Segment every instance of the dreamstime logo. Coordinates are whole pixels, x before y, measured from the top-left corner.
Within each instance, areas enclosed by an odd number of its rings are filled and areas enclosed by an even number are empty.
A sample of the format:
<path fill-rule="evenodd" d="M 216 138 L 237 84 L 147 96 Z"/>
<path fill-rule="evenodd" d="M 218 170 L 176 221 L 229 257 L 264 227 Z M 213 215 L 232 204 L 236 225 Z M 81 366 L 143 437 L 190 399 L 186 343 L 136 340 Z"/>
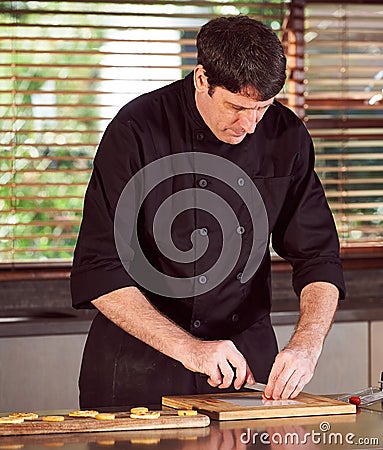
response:
<path fill-rule="evenodd" d="M 321 445 L 319 444 L 340 446 L 345 445 L 379 445 L 379 437 L 357 437 L 354 433 L 349 432 L 344 435 L 340 432 L 331 431 L 331 426 L 329 422 L 324 421 L 319 424 L 319 431 L 312 430 L 308 431 L 302 426 L 291 426 L 287 432 L 287 428 L 280 432 L 276 431 L 270 432 L 266 431 L 262 432 L 252 432 L 249 428 L 240 435 L 240 442 L 245 445 L 252 444 L 254 445 L 260 443 L 266 445 L 276 445 L 300 447 L 308 444 Z"/>
<path fill-rule="evenodd" d="M 268 222 L 266 210 L 262 197 L 250 177 L 237 165 L 222 157 L 205 153 L 188 152 L 171 155 L 158 159 L 139 170 L 129 181 L 122 192 L 117 205 L 114 223 L 115 244 L 121 261 L 125 269 L 136 282 L 147 290 L 166 297 L 181 298 L 197 296 L 209 292 L 227 278 L 234 268 L 240 255 L 242 244 L 241 233 L 232 232 L 241 228 L 239 221 L 230 205 L 222 197 L 208 189 L 201 187 L 190 188 L 175 192 L 163 201 L 156 211 L 152 225 L 155 242 L 162 255 L 173 263 L 188 263 L 196 261 L 204 255 L 209 246 L 209 236 L 205 228 L 193 230 L 190 237 L 192 248 L 186 251 L 180 250 L 173 242 L 171 233 L 172 224 L 178 215 L 187 210 L 195 208 L 206 211 L 215 217 L 221 228 L 223 239 L 222 249 L 215 262 L 205 273 L 183 278 L 170 276 L 159 271 L 148 261 L 140 244 L 138 236 L 138 214 L 148 194 L 154 189 L 161 189 L 160 185 L 163 181 L 176 176 L 194 173 L 200 177 L 214 177 L 231 187 L 239 196 L 248 210 L 253 226 L 253 236 L 250 252 L 240 280 L 243 284 L 250 279 L 260 265 L 268 243 Z"/>
<path fill-rule="evenodd" d="M 319 427 L 320 431 L 324 432 L 328 432 L 331 428 L 331 426 L 328 422 L 324 421 L 320 423 Z"/>

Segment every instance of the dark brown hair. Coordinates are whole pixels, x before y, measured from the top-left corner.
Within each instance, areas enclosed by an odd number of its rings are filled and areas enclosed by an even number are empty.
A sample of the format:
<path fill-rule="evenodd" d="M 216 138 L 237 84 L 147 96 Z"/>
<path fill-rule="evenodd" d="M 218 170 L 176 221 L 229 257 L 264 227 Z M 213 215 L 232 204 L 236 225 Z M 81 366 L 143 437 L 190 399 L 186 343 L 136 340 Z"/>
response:
<path fill-rule="evenodd" d="M 247 87 L 253 87 L 259 95 L 259 101 L 264 101 L 278 94 L 285 82 L 286 76 L 286 59 L 282 45 L 277 36 L 269 27 L 259 21 L 246 16 L 236 16 L 232 17 L 221 17 L 213 20 L 202 26 L 197 37 L 198 63 L 204 67 L 211 90 L 218 86 L 223 87 L 234 93 L 245 92 Z"/>

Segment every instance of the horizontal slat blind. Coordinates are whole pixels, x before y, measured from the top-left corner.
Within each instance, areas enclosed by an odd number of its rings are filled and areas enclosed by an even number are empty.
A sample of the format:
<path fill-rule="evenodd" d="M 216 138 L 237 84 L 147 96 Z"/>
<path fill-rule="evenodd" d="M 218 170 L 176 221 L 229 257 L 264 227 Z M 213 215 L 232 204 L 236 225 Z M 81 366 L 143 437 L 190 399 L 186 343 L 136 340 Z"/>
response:
<path fill-rule="evenodd" d="M 305 10 L 305 50 L 306 80 L 305 104 L 307 125 L 315 139 L 317 170 L 322 180 L 336 220 L 343 247 L 358 246 L 373 246 L 382 245 L 383 231 L 383 100 L 383 5 L 335 3 L 309 3 Z"/>
<path fill-rule="evenodd" d="M 0 262 L 11 262 L 70 260 L 78 232 L 85 188 L 90 176 L 93 157 L 102 132 L 120 107 L 139 94 L 155 89 L 181 77 L 194 68 L 195 60 L 195 35 L 201 25 L 211 18 L 222 15 L 248 14 L 265 21 L 277 31 L 281 29 L 289 3 L 281 1 L 188 1 L 176 0 L 165 2 L 144 0 L 137 2 L 120 0 L 104 2 L 98 1 L 48 1 L 0 2 L 0 108 L 2 120 L 0 126 Z"/>

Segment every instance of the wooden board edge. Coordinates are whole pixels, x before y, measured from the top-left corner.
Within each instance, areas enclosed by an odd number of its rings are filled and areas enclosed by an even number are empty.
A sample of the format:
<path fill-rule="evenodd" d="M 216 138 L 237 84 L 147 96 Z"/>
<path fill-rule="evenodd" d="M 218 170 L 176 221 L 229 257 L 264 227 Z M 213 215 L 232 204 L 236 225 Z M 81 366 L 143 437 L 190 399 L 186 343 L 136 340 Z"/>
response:
<path fill-rule="evenodd" d="M 100 424 L 96 427 L 89 426 L 89 423 L 85 424 L 88 426 L 79 429 L 68 425 L 62 426 L 63 422 L 52 423 L 44 428 L 31 427 L 23 429 L 19 426 L 8 425 L 7 428 L 0 431 L 0 437 L 11 436 L 44 435 L 82 433 L 116 432 L 127 431 L 160 430 L 169 429 L 204 428 L 210 426 L 210 416 L 200 413 L 195 416 L 172 416 L 173 423 L 166 419 L 161 421 L 157 419 L 148 420 L 137 422 L 130 422 L 127 424 L 110 424 L 103 423 L 101 428 L 99 428 Z"/>
<path fill-rule="evenodd" d="M 342 408 L 337 405 L 323 407 L 319 411 L 317 406 L 307 406 L 304 408 L 298 408 L 294 411 L 294 415 L 291 415 L 291 411 L 288 413 L 281 409 L 279 411 L 273 410 L 263 410 L 261 415 L 257 414 L 255 410 L 253 415 L 249 410 L 237 411 L 231 411 L 213 412 L 217 420 L 224 421 L 249 419 L 256 420 L 280 418 L 290 418 L 310 416 L 318 416 L 337 415 L 352 414 L 356 414 L 356 406 L 349 404 L 350 408 L 346 403 L 346 408 Z"/>
<path fill-rule="evenodd" d="M 181 399 L 181 401 L 172 396 L 166 396 L 162 397 L 162 405 L 165 406 L 175 409 L 187 409 L 189 410 L 193 409 L 187 401 L 187 399 L 183 401 Z"/>

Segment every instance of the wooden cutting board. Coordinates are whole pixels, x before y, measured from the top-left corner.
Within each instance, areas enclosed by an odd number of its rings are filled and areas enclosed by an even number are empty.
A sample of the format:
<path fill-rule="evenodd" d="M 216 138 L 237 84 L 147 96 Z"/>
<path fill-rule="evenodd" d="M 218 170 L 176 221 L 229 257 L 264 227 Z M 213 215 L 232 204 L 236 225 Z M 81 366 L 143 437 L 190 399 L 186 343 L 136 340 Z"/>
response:
<path fill-rule="evenodd" d="M 320 415 L 343 414 L 356 413 L 356 406 L 351 404 L 317 395 L 302 393 L 293 400 L 262 400 L 262 392 L 242 392 L 240 393 L 230 393 L 183 396 L 170 396 L 162 398 L 162 404 L 168 407 L 183 409 L 195 409 L 200 413 L 205 414 L 216 420 L 225 420 L 248 419 L 287 417 Z"/>
<path fill-rule="evenodd" d="M 164 449 L 168 440 L 194 441 L 203 440 L 208 438 L 210 434 L 210 426 L 205 427 L 187 428 L 157 429 L 149 430 L 107 431 L 100 431 L 93 433 L 60 433 L 25 435 L 12 435 L 0 437 L 0 449 L 13 449 L 27 447 L 30 449 L 41 449 L 51 447 L 66 447 L 72 449 L 98 449 L 102 450 L 108 444 L 110 450 L 113 444 L 120 449 L 128 448 L 135 443 L 147 444 L 144 448 L 148 450 L 153 449 L 155 444 L 161 442 Z M 220 422 L 220 424 L 227 424 L 230 422 Z"/>
<path fill-rule="evenodd" d="M 108 431 L 123 431 L 153 429 L 208 427 L 210 420 L 208 416 L 200 414 L 193 416 L 178 416 L 177 412 L 173 410 L 161 411 L 159 419 L 132 419 L 129 412 L 117 412 L 115 420 L 98 420 L 91 418 L 78 418 L 65 415 L 65 420 L 61 422 L 46 422 L 41 420 L 41 418 L 31 421 L 25 421 L 21 424 L 0 424 L 0 436 L 15 435 L 45 434 L 60 433 L 72 433 Z"/>

